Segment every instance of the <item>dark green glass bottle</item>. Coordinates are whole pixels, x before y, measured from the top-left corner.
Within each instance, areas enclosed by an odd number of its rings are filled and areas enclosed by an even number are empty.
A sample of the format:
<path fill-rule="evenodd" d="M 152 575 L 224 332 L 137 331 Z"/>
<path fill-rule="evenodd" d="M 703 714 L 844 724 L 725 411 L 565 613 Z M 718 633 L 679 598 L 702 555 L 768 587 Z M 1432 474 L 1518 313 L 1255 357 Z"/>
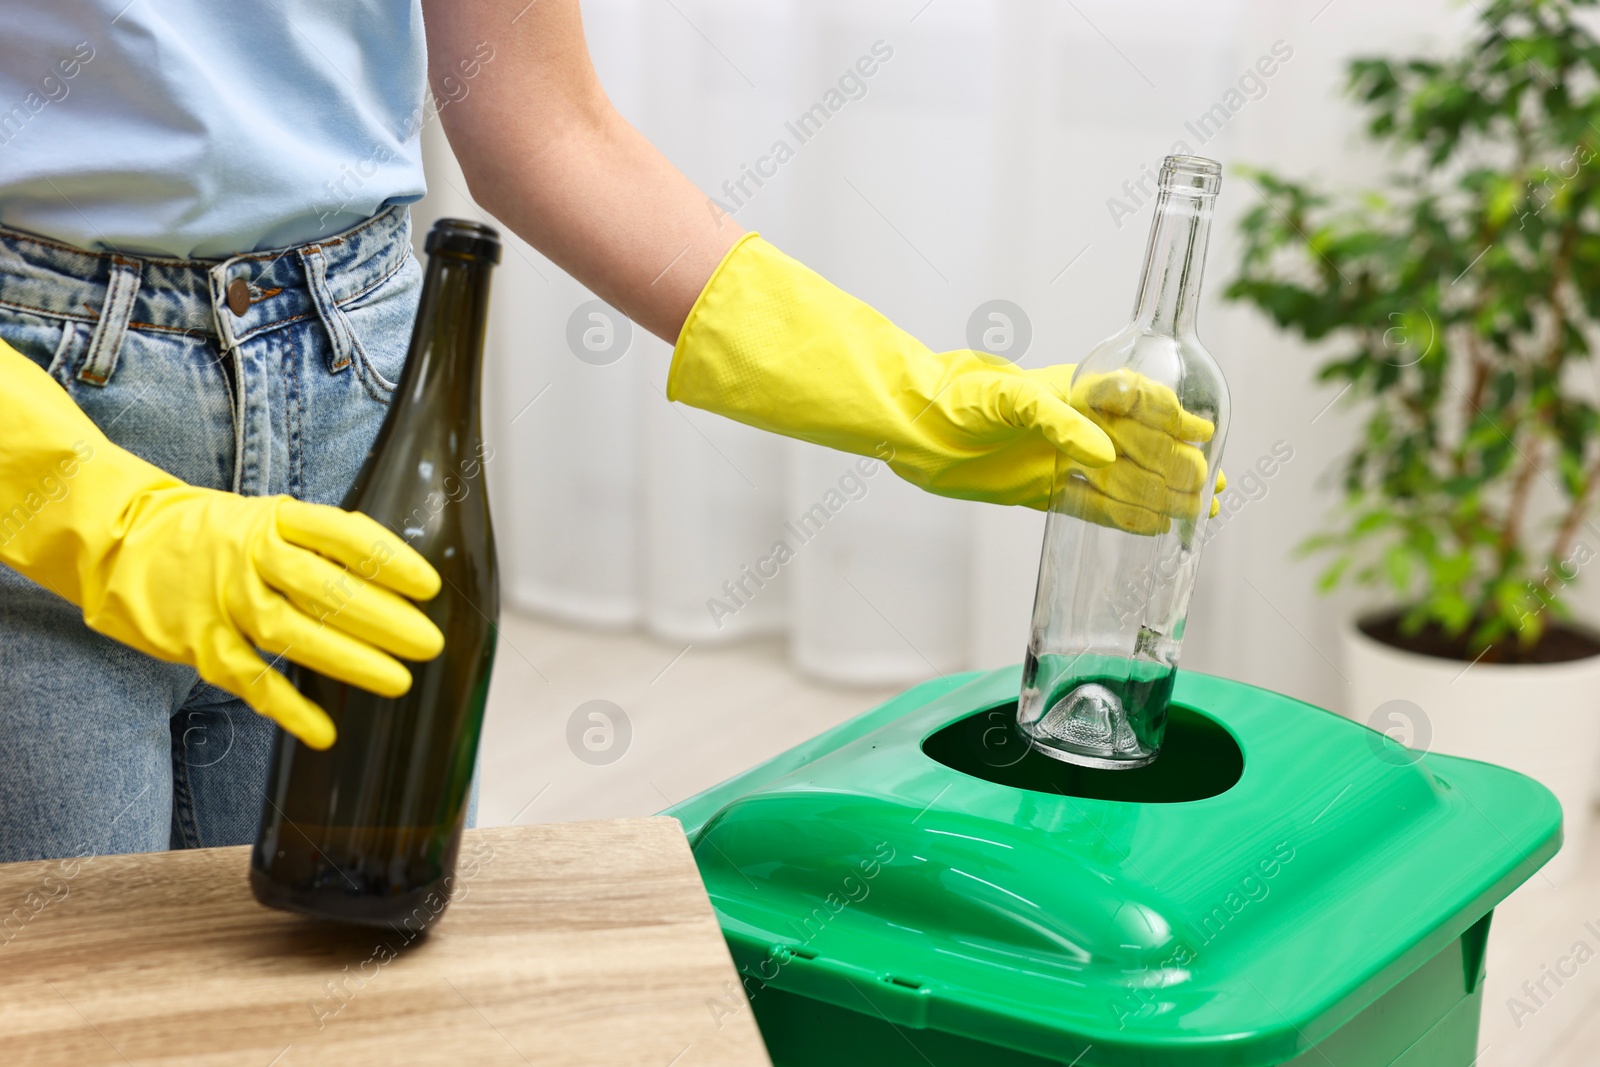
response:
<path fill-rule="evenodd" d="M 342 506 L 370 515 L 401 536 L 438 570 L 443 580 L 440 595 L 421 607 L 445 635 L 444 652 L 432 662 L 408 664 L 415 682 L 406 695 L 390 700 L 297 667 L 292 675 L 301 692 L 327 710 L 339 732 L 334 746 L 319 753 L 279 730 L 250 874 L 253 893 L 264 904 L 340 921 L 392 926 L 414 933 L 427 928 L 449 902 L 493 659 L 499 608 L 498 575 L 488 501 L 480 409 L 482 356 L 491 269 L 501 256 L 498 234 L 492 228 L 460 220 L 440 220 L 427 237 L 428 266 L 408 358 L 385 420 Z"/>

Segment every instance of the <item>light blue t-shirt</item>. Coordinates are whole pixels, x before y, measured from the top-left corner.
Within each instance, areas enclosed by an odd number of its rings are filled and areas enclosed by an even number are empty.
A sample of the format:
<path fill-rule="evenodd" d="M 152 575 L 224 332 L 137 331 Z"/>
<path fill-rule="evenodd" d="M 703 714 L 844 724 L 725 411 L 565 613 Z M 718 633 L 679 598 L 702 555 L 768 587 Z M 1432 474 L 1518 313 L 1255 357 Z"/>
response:
<path fill-rule="evenodd" d="M 94 250 L 207 259 L 301 243 L 349 228 L 389 204 L 415 202 L 424 191 L 419 131 L 432 112 L 424 112 L 426 59 L 419 0 L 0 0 L 0 224 Z"/>

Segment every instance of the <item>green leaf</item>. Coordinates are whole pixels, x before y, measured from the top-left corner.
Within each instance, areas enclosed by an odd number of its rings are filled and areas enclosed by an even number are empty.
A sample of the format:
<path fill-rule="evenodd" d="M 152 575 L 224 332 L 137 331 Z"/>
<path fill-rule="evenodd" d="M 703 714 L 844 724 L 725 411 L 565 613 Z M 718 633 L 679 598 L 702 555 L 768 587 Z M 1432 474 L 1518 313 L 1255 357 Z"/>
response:
<path fill-rule="evenodd" d="M 1329 566 L 1321 572 L 1317 580 L 1317 587 L 1318 591 L 1325 594 L 1335 589 L 1347 571 L 1352 561 L 1351 557 L 1345 556 L 1337 559 Z"/>
<path fill-rule="evenodd" d="M 1403 595 L 1409 591 L 1413 572 L 1413 559 L 1410 550 L 1402 545 L 1392 545 L 1384 554 L 1384 569 L 1390 585 L 1396 593 Z"/>

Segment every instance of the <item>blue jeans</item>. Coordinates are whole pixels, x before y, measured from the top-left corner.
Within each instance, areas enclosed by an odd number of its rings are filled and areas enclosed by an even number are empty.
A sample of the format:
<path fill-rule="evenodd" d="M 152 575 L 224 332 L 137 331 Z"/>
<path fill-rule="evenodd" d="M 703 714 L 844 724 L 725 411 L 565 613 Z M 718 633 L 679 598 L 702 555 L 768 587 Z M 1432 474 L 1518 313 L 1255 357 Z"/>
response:
<path fill-rule="evenodd" d="M 420 293 L 421 271 L 411 251 L 409 213 L 402 207 L 387 210 L 348 232 L 312 245 L 215 261 L 183 261 L 92 253 L 0 228 L 0 337 L 47 370 L 112 441 L 192 484 L 247 494 L 288 494 L 314 502 L 338 504 L 372 444 L 403 365 Z M 157 661 L 87 629 L 76 607 L 0 565 L 0 861 L 241 844 L 254 841 L 275 727 L 239 700 L 199 679 L 192 668 Z"/>

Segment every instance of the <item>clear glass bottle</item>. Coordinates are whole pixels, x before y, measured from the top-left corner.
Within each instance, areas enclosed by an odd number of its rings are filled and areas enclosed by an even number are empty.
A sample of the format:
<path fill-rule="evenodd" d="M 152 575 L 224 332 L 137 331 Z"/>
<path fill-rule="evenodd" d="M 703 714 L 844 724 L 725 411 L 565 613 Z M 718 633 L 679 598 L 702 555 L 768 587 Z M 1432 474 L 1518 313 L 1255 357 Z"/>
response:
<path fill-rule="evenodd" d="M 1088 484 L 1083 472 L 1063 457 L 1058 462 L 1045 536 L 1017 721 L 1029 744 L 1055 759 L 1091 767 L 1123 769 L 1147 765 L 1159 755 L 1184 627 L 1229 415 L 1228 393 L 1221 371 L 1196 335 L 1195 320 L 1209 229 L 1221 172 L 1217 162 L 1193 156 L 1168 156 L 1161 169 L 1160 186 L 1132 323 L 1091 350 L 1073 375 L 1075 388 L 1086 376 L 1128 370 L 1171 389 L 1184 409 L 1215 425 L 1210 440 L 1189 442 L 1203 453 L 1207 467 L 1194 517 L 1171 517 L 1162 533 L 1137 533 L 1087 519 L 1081 502 Z M 1165 513 L 1168 488 L 1163 475 L 1145 481 L 1128 502 Z M 1119 447 L 1118 463 L 1131 463 Z"/>

